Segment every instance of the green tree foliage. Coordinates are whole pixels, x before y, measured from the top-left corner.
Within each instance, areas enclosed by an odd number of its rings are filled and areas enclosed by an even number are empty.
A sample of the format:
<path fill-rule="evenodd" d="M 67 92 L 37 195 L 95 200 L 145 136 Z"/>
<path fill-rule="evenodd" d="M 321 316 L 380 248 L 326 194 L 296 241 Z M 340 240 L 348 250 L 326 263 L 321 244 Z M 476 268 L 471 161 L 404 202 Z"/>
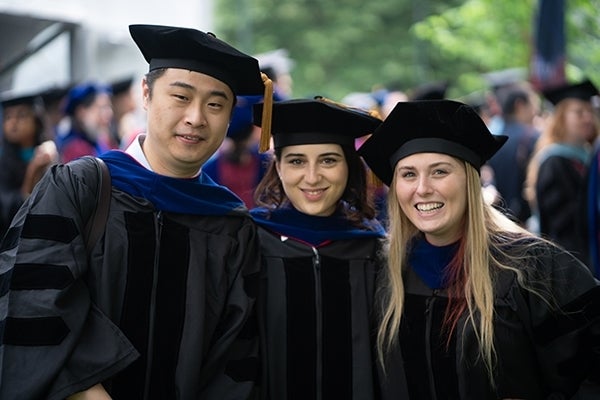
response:
<path fill-rule="evenodd" d="M 278 48 L 286 48 L 296 64 L 292 72 L 295 97 L 312 96 L 318 94 L 338 99 L 353 91 L 368 91 L 377 86 L 398 83 L 407 90 L 425 82 L 448 79 L 452 84 L 449 95 L 457 97 L 485 86 L 480 74 L 496 70 L 519 67 L 528 68 L 533 36 L 533 24 L 537 0 L 469 0 L 465 1 L 417 0 L 380 0 L 369 2 L 357 0 L 220 0 L 216 2 L 217 30 L 219 36 L 250 53 L 258 53 Z M 577 78 L 586 74 L 600 84 L 596 66 L 600 60 L 599 0 L 567 0 L 567 27 L 569 74 Z"/>
<path fill-rule="evenodd" d="M 567 69 L 568 77 L 578 80 L 585 76 L 589 77 L 600 87 L 600 0 L 567 0 L 568 9 L 567 14 L 567 38 L 568 42 L 567 53 L 570 68 Z"/>
<path fill-rule="evenodd" d="M 536 0 L 524 0 L 500 2 L 491 0 L 469 0 L 457 7 L 426 19 L 415 24 L 412 29 L 416 36 L 422 40 L 430 43 L 436 50 L 432 55 L 435 67 L 442 75 L 452 77 L 454 92 L 457 96 L 456 89 L 476 89 L 486 84 L 482 78 L 482 73 L 511 68 L 527 68 L 529 61 L 533 31 L 532 24 Z"/>
<path fill-rule="evenodd" d="M 469 89 L 481 84 L 481 73 L 510 68 L 529 68 L 538 0 L 526 0 L 499 2 L 494 0 L 468 0 L 458 7 L 448 10 L 441 14 L 433 16 L 415 24 L 412 29 L 417 37 L 430 43 L 437 51 L 433 54 L 443 75 L 452 76 L 451 71 L 459 71 L 456 88 Z M 566 11 L 565 16 L 566 34 L 567 80 L 581 80 L 585 75 L 600 84 L 600 71 L 597 67 L 600 57 L 600 16 L 599 12 L 600 0 L 566 0 Z"/>

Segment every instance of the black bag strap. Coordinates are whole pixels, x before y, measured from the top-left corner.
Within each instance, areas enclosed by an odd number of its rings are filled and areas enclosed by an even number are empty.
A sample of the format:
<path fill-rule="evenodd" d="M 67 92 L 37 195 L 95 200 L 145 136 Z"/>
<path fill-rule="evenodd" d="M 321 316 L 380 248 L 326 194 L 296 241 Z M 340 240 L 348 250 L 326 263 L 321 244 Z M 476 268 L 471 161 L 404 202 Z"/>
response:
<path fill-rule="evenodd" d="M 86 248 L 89 254 L 96 243 L 100 238 L 104 232 L 108 215 L 111 197 L 111 178 L 108 168 L 102 159 L 95 157 L 90 157 L 94 160 L 98 170 L 99 182 L 98 200 L 96 208 L 93 215 L 86 223 L 86 235 L 87 239 L 86 244 Z"/>

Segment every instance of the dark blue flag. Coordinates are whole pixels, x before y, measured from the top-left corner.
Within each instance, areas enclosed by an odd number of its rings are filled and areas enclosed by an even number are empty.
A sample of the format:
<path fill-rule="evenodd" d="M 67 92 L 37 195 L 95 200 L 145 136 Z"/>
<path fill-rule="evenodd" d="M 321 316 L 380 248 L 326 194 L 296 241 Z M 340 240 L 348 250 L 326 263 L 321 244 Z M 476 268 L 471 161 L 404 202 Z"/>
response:
<path fill-rule="evenodd" d="M 539 0 L 537 14 L 535 18 L 534 30 L 534 43 L 530 68 L 530 79 L 533 85 L 539 90 L 565 83 L 565 49 L 566 45 L 565 36 L 565 4 L 564 0 Z"/>

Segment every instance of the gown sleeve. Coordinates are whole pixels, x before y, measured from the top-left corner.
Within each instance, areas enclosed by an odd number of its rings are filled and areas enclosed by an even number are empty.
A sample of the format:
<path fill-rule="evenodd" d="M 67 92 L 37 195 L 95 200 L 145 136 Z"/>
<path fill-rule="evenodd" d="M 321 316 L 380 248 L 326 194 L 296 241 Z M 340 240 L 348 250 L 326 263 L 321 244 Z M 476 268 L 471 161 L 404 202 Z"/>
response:
<path fill-rule="evenodd" d="M 56 165 L 49 170 L 17 213 L 0 247 L 0 334 L 2 338 L 0 349 L 0 399 L 60 399 L 100 382 L 123 368 L 138 356 L 137 352 L 116 326 L 100 312 L 91 299 L 88 285 L 85 279 L 89 266 L 83 233 L 86 222 L 95 209 L 98 189 L 98 176 L 95 168 L 84 168 L 82 162 L 71 165 Z"/>
<path fill-rule="evenodd" d="M 521 318 L 531 326 L 531 332 L 544 383 L 553 393 L 573 395 L 585 380 L 600 385 L 600 282 L 595 280 L 586 266 L 569 253 L 549 244 L 538 253 L 535 267 L 528 272 L 527 285 L 538 294 L 529 290 L 521 289 L 523 303 L 517 305 L 517 312 L 521 313 Z"/>

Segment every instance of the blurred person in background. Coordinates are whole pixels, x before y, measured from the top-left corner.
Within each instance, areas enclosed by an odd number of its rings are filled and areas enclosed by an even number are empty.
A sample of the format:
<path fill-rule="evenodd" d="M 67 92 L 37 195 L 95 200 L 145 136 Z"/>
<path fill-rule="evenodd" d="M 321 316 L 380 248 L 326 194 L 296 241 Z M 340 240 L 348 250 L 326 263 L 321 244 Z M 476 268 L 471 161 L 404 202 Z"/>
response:
<path fill-rule="evenodd" d="M 68 123 L 65 131 L 58 131 L 56 140 L 61 162 L 65 163 L 85 155 L 99 155 L 110 149 L 118 148 L 119 144 L 113 140 L 110 130 L 110 125 L 113 117 L 113 113 L 110 87 L 104 84 L 95 82 L 85 82 L 73 87 L 68 93 L 65 108 L 65 114 L 68 118 Z"/>
<path fill-rule="evenodd" d="M 509 89 L 515 85 L 519 85 L 525 82 L 526 76 L 526 70 L 521 68 L 509 68 L 493 71 L 483 74 L 482 77 L 487 83 L 489 90 L 486 95 L 487 109 L 489 113 L 489 117 L 486 124 L 492 133 L 498 135 L 502 133 L 504 129 L 504 120 L 503 116 L 502 105 L 505 101 L 505 97 Z"/>
<path fill-rule="evenodd" d="M 35 185 L 50 166 L 58 161 L 57 149 L 52 140 L 45 140 L 44 135 L 43 105 L 40 95 L 22 95 L 18 96 L 5 96 L 0 102 L 2 109 L 2 146 L 0 150 L 0 239 L 9 226 L 12 219 L 24 201 L 31 193 Z"/>
<path fill-rule="evenodd" d="M 591 102 L 592 97 L 599 93 L 596 87 L 589 79 L 578 83 L 564 85 L 544 90 L 542 95 L 555 106 L 551 117 L 536 144 L 536 149 L 528 166 L 525 192 L 541 235 L 554 241 L 575 255 L 585 263 L 589 264 L 586 211 L 587 203 L 587 173 L 591 158 L 592 147 L 591 142 L 600 134 L 600 125 Z"/>
<path fill-rule="evenodd" d="M 383 88 L 378 90 L 376 96 L 377 99 L 380 104 L 380 110 L 381 118 L 385 119 L 398 102 L 408 101 L 408 96 L 406 92 L 405 87 L 399 82 L 390 82 Z"/>
<path fill-rule="evenodd" d="M 498 191 L 500 197 L 496 202 L 499 209 L 511 216 L 515 221 L 524 226 L 531 215 L 529 204 L 523 193 L 526 176 L 527 166 L 533 153 L 535 144 L 540 134 L 534 125 L 534 118 L 538 115 L 540 108 L 540 101 L 536 93 L 531 88 L 524 84 L 520 85 L 515 84 L 506 90 L 503 100 L 502 106 L 503 129 L 501 133 L 509 138 L 506 143 L 487 163 L 493 171 L 493 184 Z"/>
<path fill-rule="evenodd" d="M 255 140 L 256 134 L 261 129 L 252 124 L 252 111 L 253 105 L 263 100 L 263 96 L 238 96 L 227 132 L 227 137 L 217 153 L 203 166 L 203 170 L 217 183 L 225 186 L 241 198 L 248 208 L 254 208 L 254 192 L 258 184 L 263 177 L 269 162 L 271 153 L 259 153 L 259 143 Z"/>
<path fill-rule="evenodd" d="M 280 100 L 288 99 L 292 96 L 293 88 L 293 79 L 291 72 L 295 64 L 294 60 L 290 57 L 287 49 L 281 48 L 254 55 L 259 62 L 259 65 L 262 73 L 264 73 L 273 81 L 274 96 Z"/>
<path fill-rule="evenodd" d="M 365 110 L 377 118 L 381 119 L 381 107 L 379 101 L 385 98 L 388 101 L 402 99 L 406 100 L 406 96 L 401 92 L 387 92 L 387 89 L 378 89 L 377 91 L 368 93 L 362 92 L 353 92 L 348 94 L 342 98 L 341 103 L 361 110 Z M 373 194 L 373 198 L 376 211 L 376 218 L 385 226 L 387 218 L 387 208 L 386 203 L 387 191 L 387 187 L 380 182 L 372 173 L 368 172 L 368 177 L 367 181 L 368 189 Z M 355 141 L 355 148 L 359 148 L 369 136 L 358 137 Z"/>
<path fill-rule="evenodd" d="M 71 87 L 71 85 L 56 85 L 45 89 L 39 94 L 43 101 L 45 134 L 44 135 L 45 139 L 55 141 L 57 137 L 58 128 L 65 115 L 64 113 L 67 94 Z"/>
<path fill-rule="evenodd" d="M 112 94 L 111 99 L 113 111 L 113 117 L 110 126 L 111 140 L 115 143 L 119 143 L 119 147 L 124 149 L 128 147 L 136 136 L 143 132 L 143 121 L 138 114 L 139 109 L 135 94 L 133 85 L 134 77 L 131 76 L 115 81 L 110 84 Z"/>
<path fill-rule="evenodd" d="M 437 81 L 433 82 L 429 82 L 419 85 L 413 89 L 409 91 L 408 101 L 434 100 L 438 100 L 445 99 L 447 94 L 448 89 L 450 84 L 448 81 Z"/>

